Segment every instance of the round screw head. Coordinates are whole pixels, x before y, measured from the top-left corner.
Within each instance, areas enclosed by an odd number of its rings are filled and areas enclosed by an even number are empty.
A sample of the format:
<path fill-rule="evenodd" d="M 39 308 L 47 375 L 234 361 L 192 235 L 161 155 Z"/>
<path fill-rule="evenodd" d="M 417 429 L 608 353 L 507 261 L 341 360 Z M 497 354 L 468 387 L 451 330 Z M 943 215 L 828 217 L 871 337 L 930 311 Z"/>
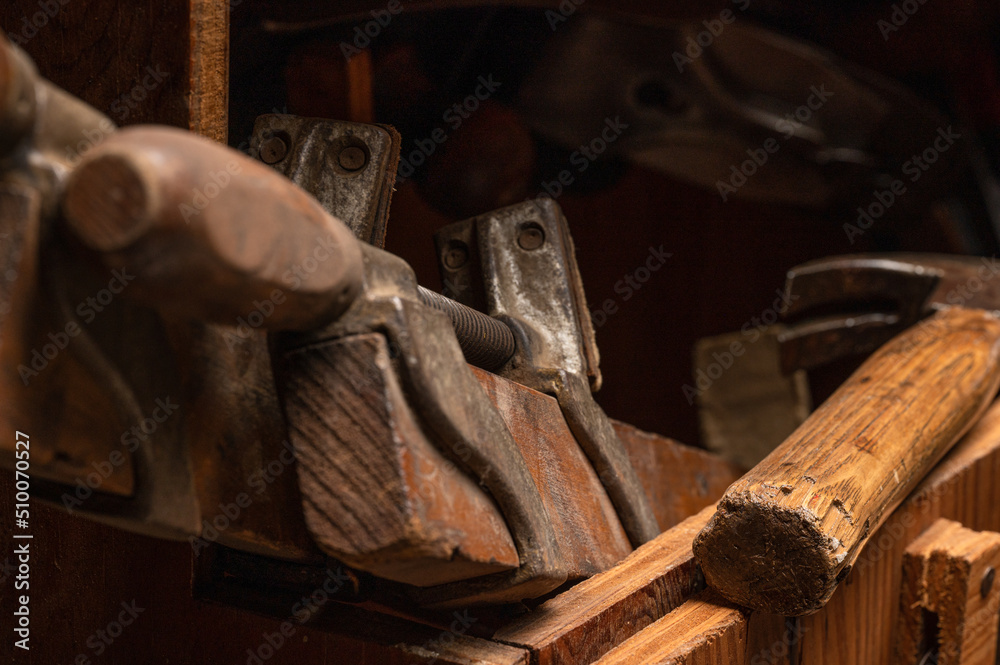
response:
<path fill-rule="evenodd" d="M 356 171 L 361 169 L 366 165 L 367 157 L 364 150 L 356 146 L 348 146 L 341 151 L 338 156 L 338 161 L 341 167 L 349 171 Z"/>
<path fill-rule="evenodd" d="M 288 151 L 288 147 L 284 140 L 277 136 L 272 136 L 261 144 L 259 152 L 261 160 L 265 163 L 272 165 L 277 163 L 284 159 Z"/>
<path fill-rule="evenodd" d="M 990 567 L 986 571 L 982 579 L 980 590 L 981 595 L 983 599 L 987 598 L 992 588 L 996 576 L 996 572 L 994 568 Z"/>
<path fill-rule="evenodd" d="M 444 254 L 444 263 L 447 268 L 454 270 L 461 269 L 467 262 L 469 257 L 467 249 L 463 246 L 459 245 L 453 245 L 446 250 Z"/>
<path fill-rule="evenodd" d="M 524 226 L 520 231 L 518 237 L 518 245 L 523 249 L 528 251 L 537 249 L 544 244 L 545 236 L 543 229 L 539 226 L 534 224 L 530 224 Z"/>

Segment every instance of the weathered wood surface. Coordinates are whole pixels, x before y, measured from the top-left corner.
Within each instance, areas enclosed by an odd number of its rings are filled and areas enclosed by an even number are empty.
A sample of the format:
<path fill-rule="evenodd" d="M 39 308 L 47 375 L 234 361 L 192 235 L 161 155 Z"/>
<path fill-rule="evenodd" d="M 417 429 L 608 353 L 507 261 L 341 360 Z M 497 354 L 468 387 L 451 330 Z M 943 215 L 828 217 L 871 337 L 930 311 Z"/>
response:
<path fill-rule="evenodd" d="M 190 577 L 190 550 L 186 544 L 166 543 L 68 517 L 52 509 L 38 506 L 38 533 L 61 535 L 48 543 L 39 566 L 38 590 L 47 600 L 37 617 L 39 635 L 66 634 L 67 640 L 50 640 L 30 655 L 35 663 L 71 662 L 77 652 L 92 654 L 84 640 L 111 619 L 120 601 L 135 598 L 147 612 L 104 654 L 102 662 L 129 665 L 139 653 L 170 654 L 170 663 L 245 662 L 247 648 L 257 648 L 280 628 L 280 621 L 213 604 L 194 603 L 184 581 Z M 995 406 L 931 473 L 869 543 L 848 579 L 821 612 L 799 619 L 784 633 L 774 623 L 781 618 L 753 612 L 748 619 L 747 652 L 743 664 L 866 665 L 891 662 L 895 621 L 898 615 L 902 552 L 908 544 L 942 515 L 978 530 L 1000 530 L 1000 423 L 1000 406 Z M 712 514 L 708 509 L 635 552 L 618 566 L 568 590 L 496 634 L 496 638 L 532 654 L 531 663 L 590 663 L 682 604 L 699 590 L 695 582 L 685 594 L 675 586 L 678 580 L 696 578 L 689 542 Z M 281 649 L 281 659 L 321 663 L 405 663 L 414 659 L 405 649 L 424 646 L 427 642 L 387 647 L 366 638 L 367 631 L 379 632 L 375 626 L 346 622 L 354 636 L 340 637 L 335 612 L 323 628 L 311 624 L 299 627 Z M 9 530 L 12 513 L 10 478 L 0 478 L 0 522 Z M 734 665 L 724 660 L 700 657 L 712 653 L 708 644 L 692 644 L 687 662 Z M 114 554 L 117 565 L 95 569 L 87 552 Z M 724 628 L 733 619 L 725 614 L 701 629 L 702 633 Z M 483 663 L 505 662 L 478 643 Z M 0 596 L 0 612 L 13 612 L 10 593 Z M 442 644 L 453 640 L 438 628 L 428 638 Z M 151 579 L 145 562 L 156 557 L 159 573 Z M 462 658 L 437 662 L 469 662 L 468 651 Z M 78 602 L 82 594 L 91 599 L 87 605 Z M 686 576 L 676 577 L 679 567 L 687 570 Z M 673 575 L 674 587 L 664 582 Z"/>
<path fill-rule="evenodd" d="M 391 369 L 386 342 L 383 336 L 371 333 L 289 355 L 285 363 L 285 407 L 298 462 L 306 521 L 314 538 L 325 551 L 347 563 L 386 578 L 423 586 L 443 583 L 518 567 L 518 554 L 504 520 L 493 503 L 475 482 L 455 467 L 424 437 Z"/>
<path fill-rule="evenodd" d="M 852 566 L 862 547 L 894 508 L 986 409 L 1000 382 L 1000 321 L 983 311 L 956 308 L 942 312 L 896 337 L 868 359 L 851 378 L 776 450 L 726 492 L 712 521 L 693 543 L 708 583 L 734 602 L 773 613 L 799 615 L 820 610 Z"/>
<path fill-rule="evenodd" d="M 35 60 L 41 74 L 58 86 L 84 100 L 121 125 L 154 122 L 181 127 L 224 142 L 228 125 L 228 31 L 229 3 L 212 0 L 176 0 L 138 5 L 114 0 L 43 3 L 33 0 L 10 0 L 0 5 L 0 27 Z M 94 142 L 94 137 L 80 136 L 81 143 Z"/>
<path fill-rule="evenodd" d="M 788 621 L 783 635 L 776 625 L 777 616 L 753 611 L 750 617 L 748 665 L 864 665 L 893 662 L 899 616 L 903 554 L 908 545 L 940 518 L 951 519 L 977 531 L 1000 531 L 1000 482 L 1000 403 L 995 403 L 976 425 L 924 479 L 868 542 L 845 581 L 820 612 Z M 979 620 L 996 623 L 1000 619 L 1000 603 L 986 608 Z M 703 646 L 692 648 L 690 658 L 699 658 Z"/>
<path fill-rule="evenodd" d="M 493 638 L 505 643 L 529 647 L 540 665 L 564 665 L 592 662 L 620 643 L 676 608 L 703 586 L 691 553 L 691 541 L 712 515 L 715 506 L 710 506 L 635 551 L 612 569 L 584 581 L 499 630 Z"/>
<path fill-rule="evenodd" d="M 517 554 L 501 515 L 478 486 L 431 446 L 420 431 L 388 369 L 390 362 L 373 335 L 369 343 L 350 345 L 339 343 L 292 356 L 284 367 L 290 381 L 287 406 L 297 451 L 303 463 L 300 473 L 304 489 L 305 509 L 313 534 L 329 553 L 361 568 L 391 579 L 425 585 L 501 570 L 517 564 Z M 580 579 L 608 569 L 632 551 L 609 500 L 593 470 L 577 446 L 554 399 L 476 368 L 472 369 L 501 414 L 528 463 L 563 548 L 570 579 Z M 738 470 L 708 454 L 619 423 L 616 427 L 630 453 L 659 519 L 669 526 L 677 523 L 716 498 L 738 475 Z"/>
<path fill-rule="evenodd" d="M 742 665 L 747 647 L 748 610 L 736 607 L 708 588 L 701 592 L 676 609 L 613 649 L 597 661 L 595 665 L 628 665 L 639 663 L 666 665 L 708 665 L 714 663 L 724 663 L 728 665 Z"/>
<path fill-rule="evenodd" d="M 821 613 L 802 618 L 803 635 L 798 654 L 800 663 L 824 664 L 838 662 L 848 665 L 891 662 L 894 628 L 897 623 L 902 554 L 910 542 L 941 517 L 957 521 L 967 528 L 982 531 L 1000 531 L 1000 454 L 1000 405 L 995 404 L 942 462 L 931 472 L 876 534 L 856 562 L 851 574 Z"/>
<path fill-rule="evenodd" d="M 610 500 L 593 468 L 574 438 L 555 399 L 477 368 L 471 368 L 499 411 L 525 459 L 552 522 L 566 562 L 569 580 L 580 579 L 612 567 L 633 550 Z"/>
<path fill-rule="evenodd" d="M 900 615 L 894 665 L 918 665 L 926 652 L 933 649 L 939 665 L 994 665 L 996 661 L 1000 620 L 1000 586 L 995 583 L 996 570 L 1000 569 L 1000 533 L 973 531 L 954 521 L 939 519 L 904 550 L 902 565 L 903 575 L 900 602 Z"/>
<path fill-rule="evenodd" d="M 714 454 L 676 442 L 672 439 L 640 430 L 628 424 L 612 420 L 615 431 L 627 450 L 630 459 L 648 496 L 661 530 L 665 531 L 714 502 L 744 473 L 742 469 Z"/>

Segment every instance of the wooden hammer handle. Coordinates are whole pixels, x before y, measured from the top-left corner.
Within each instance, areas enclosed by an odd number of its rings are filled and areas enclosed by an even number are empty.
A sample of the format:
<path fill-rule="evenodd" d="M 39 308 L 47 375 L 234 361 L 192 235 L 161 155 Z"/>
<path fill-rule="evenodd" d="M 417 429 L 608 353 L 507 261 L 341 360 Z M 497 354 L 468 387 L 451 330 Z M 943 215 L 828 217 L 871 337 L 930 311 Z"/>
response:
<path fill-rule="evenodd" d="M 272 169 L 236 151 L 190 133 L 166 127 L 139 127 L 121 130 L 87 152 L 68 180 L 63 206 L 68 225 L 82 242 L 100 253 L 106 266 L 135 277 L 126 289 L 128 297 L 176 316 L 274 330 L 302 330 L 318 327 L 337 317 L 351 304 L 362 288 L 363 268 L 360 244 L 343 223 L 329 215 L 317 201 Z"/>
<path fill-rule="evenodd" d="M 981 310 L 954 308 L 943 311 L 907 330 L 879 349 L 777 449 L 728 489 L 718 505 L 715 516 L 694 541 L 693 550 L 709 584 L 733 602 L 775 614 L 795 616 L 816 612 L 826 603 L 847 573 L 864 545 L 894 509 L 984 411 L 1000 386 L 1000 320 Z"/>

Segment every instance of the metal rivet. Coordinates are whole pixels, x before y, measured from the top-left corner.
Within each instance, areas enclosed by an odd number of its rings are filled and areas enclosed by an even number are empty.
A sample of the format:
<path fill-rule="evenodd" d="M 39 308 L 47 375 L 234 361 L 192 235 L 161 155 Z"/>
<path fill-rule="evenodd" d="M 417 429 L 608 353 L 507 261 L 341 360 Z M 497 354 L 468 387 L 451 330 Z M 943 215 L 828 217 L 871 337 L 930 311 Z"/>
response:
<path fill-rule="evenodd" d="M 349 171 L 356 171 L 361 169 L 366 165 L 367 157 L 364 150 L 356 146 L 348 146 L 339 153 L 338 160 L 341 167 Z"/>
<path fill-rule="evenodd" d="M 273 136 L 261 144 L 259 152 L 261 160 L 265 163 L 274 165 L 284 159 L 288 151 L 288 147 L 284 140 L 277 136 Z"/>
<path fill-rule="evenodd" d="M 443 259 L 445 266 L 449 269 L 456 270 L 461 268 L 467 263 L 469 256 L 468 251 L 464 245 L 459 244 L 455 244 L 446 249 Z"/>
<path fill-rule="evenodd" d="M 538 248 L 543 245 L 545 238 L 544 232 L 541 227 L 532 224 L 524 226 L 520 231 L 517 242 L 521 248 L 530 251 Z"/>
<path fill-rule="evenodd" d="M 980 592 L 983 599 L 987 598 L 992 588 L 995 579 L 996 573 L 994 568 L 991 567 L 986 570 L 981 583 Z"/>

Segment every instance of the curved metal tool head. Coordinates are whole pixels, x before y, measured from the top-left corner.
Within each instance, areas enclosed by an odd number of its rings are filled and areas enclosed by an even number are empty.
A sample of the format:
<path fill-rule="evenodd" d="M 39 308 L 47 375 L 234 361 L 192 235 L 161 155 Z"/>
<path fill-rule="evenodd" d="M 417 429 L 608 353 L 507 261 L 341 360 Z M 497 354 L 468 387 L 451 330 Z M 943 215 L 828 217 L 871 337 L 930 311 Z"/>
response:
<path fill-rule="evenodd" d="M 591 150 L 616 155 L 688 182 L 725 193 L 757 200 L 824 208 L 871 194 L 871 187 L 884 188 L 912 155 L 925 149 L 945 121 L 937 112 L 891 81 L 809 45 L 754 25 L 735 5 L 710 20 L 648 25 L 581 15 L 551 38 L 541 59 L 520 88 L 520 106 L 532 128 L 551 141 L 589 156 Z M 940 162 L 920 186 L 941 187 L 949 178 L 949 168 Z M 610 134 L 604 120 L 611 119 L 620 132 Z"/>
<path fill-rule="evenodd" d="M 901 331 L 941 308 L 957 306 L 990 310 L 1000 310 L 1000 262 L 992 258 L 913 253 L 909 254 L 874 254 L 831 257 L 807 263 L 790 270 L 786 287 L 788 307 L 784 314 L 789 326 L 779 339 L 782 349 L 782 365 L 785 372 L 816 367 L 842 357 L 870 353 Z"/>

